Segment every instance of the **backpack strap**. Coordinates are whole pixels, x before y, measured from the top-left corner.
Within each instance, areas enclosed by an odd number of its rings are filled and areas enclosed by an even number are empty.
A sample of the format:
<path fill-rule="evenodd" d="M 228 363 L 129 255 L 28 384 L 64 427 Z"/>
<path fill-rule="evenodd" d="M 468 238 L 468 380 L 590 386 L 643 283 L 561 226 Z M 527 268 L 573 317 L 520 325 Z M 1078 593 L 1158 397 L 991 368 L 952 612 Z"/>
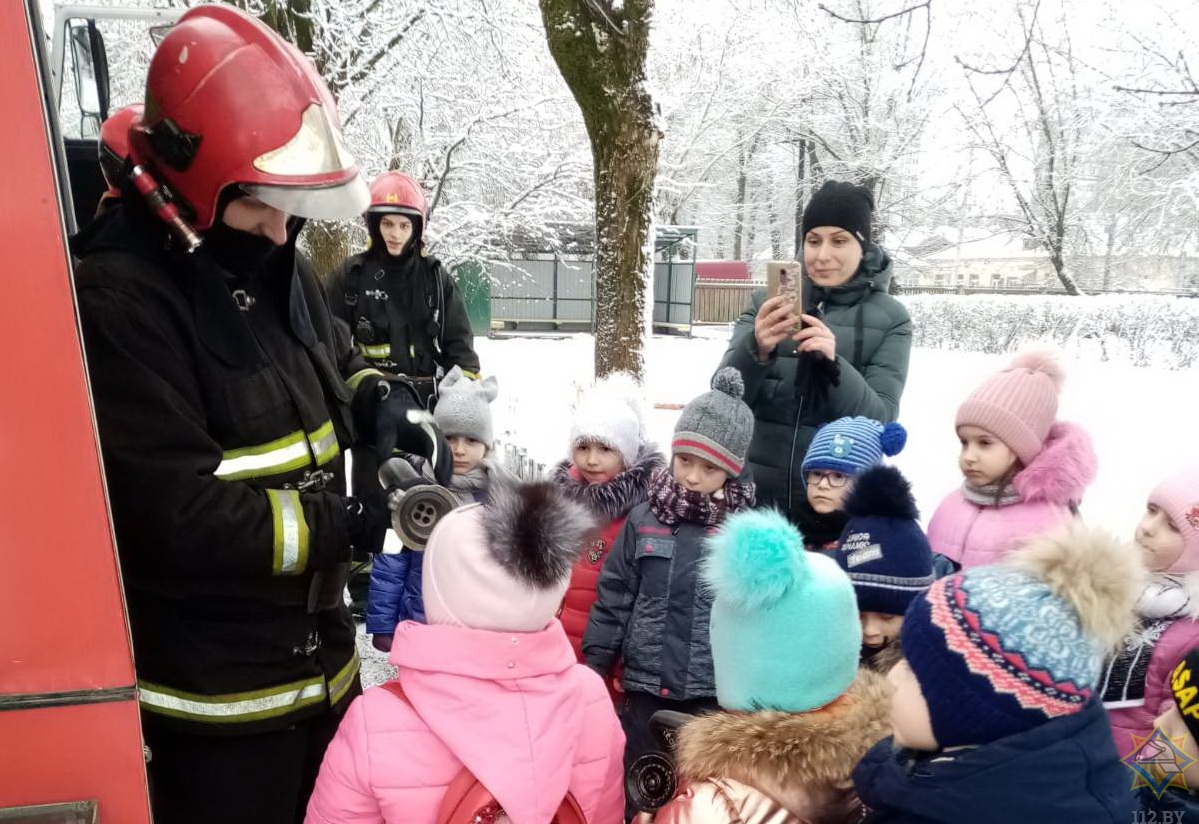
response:
<path fill-rule="evenodd" d="M 342 285 L 344 317 L 353 330 L 359 295 L 360 284 L 364 261 L 357 255 L 357 259 L 349 267 Z"/>
<path fill-rule="evenodd" d="M 511 820 L 491 793 L 465 764 L 448 786 L 439 806 L 436 820 L 437 824 L 497 824 L 501 818 L 505 821 Z M 568 792 L 560 804 L 551 824 L 587 824 L 587 820 L 573 794 Z M 383 689 L 411 707 L 411 703 L 398 680 L 391 680 L 381 685 Z"/>

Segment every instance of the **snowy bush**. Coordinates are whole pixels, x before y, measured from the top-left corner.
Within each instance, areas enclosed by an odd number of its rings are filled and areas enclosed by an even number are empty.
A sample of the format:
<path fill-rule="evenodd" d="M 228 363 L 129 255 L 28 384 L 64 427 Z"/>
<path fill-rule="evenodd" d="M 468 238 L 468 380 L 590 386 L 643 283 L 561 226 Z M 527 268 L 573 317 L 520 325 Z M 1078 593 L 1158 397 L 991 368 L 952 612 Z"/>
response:
<path fill-rule="evenodd" d="M 1033 341 L 1052 342 L 1080 356 L 1176 369 L 1199 366 L 1199 299 L 1148 295 L 1059 296 L 945 295 L 915 295 L 902 298 L 914 323 L 914 346 L 995 354 L 1007 352 Z"/>

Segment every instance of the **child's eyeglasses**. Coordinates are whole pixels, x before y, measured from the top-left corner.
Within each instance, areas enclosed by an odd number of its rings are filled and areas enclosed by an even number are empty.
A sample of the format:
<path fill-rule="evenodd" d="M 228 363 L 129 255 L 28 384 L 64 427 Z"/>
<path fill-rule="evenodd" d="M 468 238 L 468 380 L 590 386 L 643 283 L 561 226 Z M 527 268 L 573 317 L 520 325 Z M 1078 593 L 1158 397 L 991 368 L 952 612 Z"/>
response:
<path fill-rule="evenodd" d="M 850 477 L 849 475 L 834 471 L 813 470 L 808 472 L 805 477 L 808 486 L 817 487 L 823 482 L 827 482 L 827 485 L 832 488 L 839 488 L 845 486 Z"/>

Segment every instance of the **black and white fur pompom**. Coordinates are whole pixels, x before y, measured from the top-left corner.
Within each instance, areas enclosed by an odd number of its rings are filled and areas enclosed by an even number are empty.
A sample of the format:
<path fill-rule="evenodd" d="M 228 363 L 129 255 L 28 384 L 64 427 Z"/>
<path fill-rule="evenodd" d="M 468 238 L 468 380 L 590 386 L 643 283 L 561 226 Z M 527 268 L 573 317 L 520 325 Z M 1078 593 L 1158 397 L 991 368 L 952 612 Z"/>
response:
<path fill-rule="evenodd" d="M 584 506 L 568 498 L 559 487 L 549 482 L 503 484 L 493 487 L 490 500 L 484 511 L 483 522 L 490 551 L 498 563 L 513 576 L 537 589 L 550 589 L 561 584 L 580 555 L 590 534 L 596 527 L 596 522 Z"/>

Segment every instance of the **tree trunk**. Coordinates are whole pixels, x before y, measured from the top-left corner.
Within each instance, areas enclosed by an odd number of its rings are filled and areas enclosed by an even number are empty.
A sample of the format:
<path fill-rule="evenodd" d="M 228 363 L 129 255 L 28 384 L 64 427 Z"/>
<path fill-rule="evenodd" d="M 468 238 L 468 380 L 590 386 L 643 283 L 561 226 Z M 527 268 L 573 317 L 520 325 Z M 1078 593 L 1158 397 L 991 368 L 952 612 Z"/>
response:
<path fill-rule="evenodd" d="M 1067 270 L 1064 261 L 1063 253 L 1059 250 L 1051 250 L 1049 255 L 1050 261 L 1059 280 L 1068 295 L 1077 296 L 1081 294 L 1075 279 Z"/>
<path fill-rule="evenodd" d="M 626 370 L 641 380 L 644 364 L 648 286 L 652 281 L 654 240 L 652 236 L 654 192 L 661 134 L 656 121 L 654 105 L 645 83 L 645 67 L 653 0 L 626 0 L 622 5 L 611 0 L 539 0 L 549 48 L 582 113 L 591 143 L 594 167 L 596 250 L 595 273 L 595 376 Z"/>
<path fill-rule="evenodd" d="M 747 258 L 747 252 L 744 240 L 747 221 L 747 207 L 746 203 L 748 183 L 747 166 L 744 144 L 739 150 L 739 157 L 734 221 L 733 230 L 733 259 L 739 261 Z"/>

